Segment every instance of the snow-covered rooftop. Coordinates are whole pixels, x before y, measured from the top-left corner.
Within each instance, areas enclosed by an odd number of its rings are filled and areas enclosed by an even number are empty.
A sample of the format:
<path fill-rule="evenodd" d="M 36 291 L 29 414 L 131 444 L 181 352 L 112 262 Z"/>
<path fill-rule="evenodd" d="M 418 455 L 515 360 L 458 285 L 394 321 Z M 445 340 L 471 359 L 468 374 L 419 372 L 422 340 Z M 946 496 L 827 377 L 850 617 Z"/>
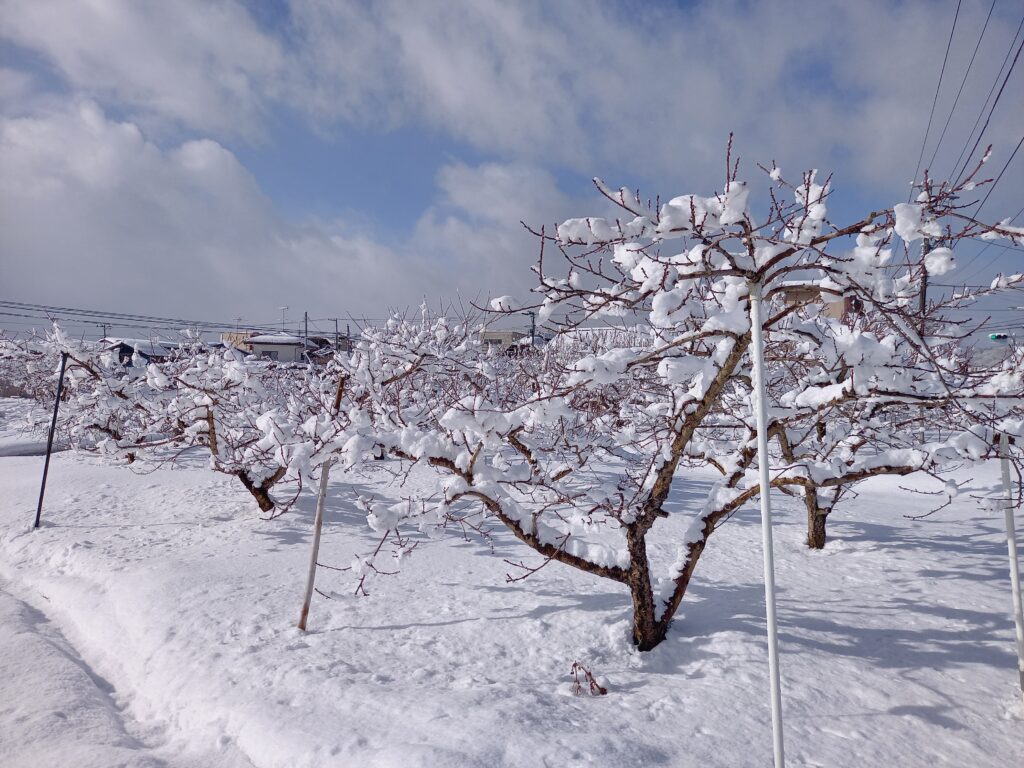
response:
<path fill-rule="evenodd" d="M 248 338 L 248 343 L 263 344 L 292 345 L 301 345 L 304 343 L 302 338 L 288 334 L 282 333 L 278 334 L 262 334 Z"/>

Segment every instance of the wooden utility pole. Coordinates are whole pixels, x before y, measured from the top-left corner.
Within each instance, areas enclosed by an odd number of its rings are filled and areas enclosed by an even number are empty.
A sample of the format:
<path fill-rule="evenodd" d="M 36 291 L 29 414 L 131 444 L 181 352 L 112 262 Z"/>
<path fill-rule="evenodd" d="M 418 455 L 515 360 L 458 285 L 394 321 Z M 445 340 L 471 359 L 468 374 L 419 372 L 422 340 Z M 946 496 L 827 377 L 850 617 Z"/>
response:
<path fill-rule="evenodd" d="M 925 239 L 922 246 L 922 251 L 921 268 L 922 272 L 921 279 L 921 288 L 919 296 L 919 303 L 920 323 L 919 332 L 922 338 L 925 336 L 926 326 L 925 316 L 927 308 L 928 274 L 926 263 L 928 255 L 932 249 L 931 240 Z"/>
<path fill-rule="evenodd" d="M 521 313 L 530 316 L 531 323 L 530 330 L 531 348 L 535 346 L 536 332 L 536 312 L 531 310 Z"/>
<path fill-rule="evenodd" d="M 335 318 L 326 318 L 333 321 L 335 325 L 335 352 L 339 352 L 340 348 L 339 318 L 333 317 Z"/>

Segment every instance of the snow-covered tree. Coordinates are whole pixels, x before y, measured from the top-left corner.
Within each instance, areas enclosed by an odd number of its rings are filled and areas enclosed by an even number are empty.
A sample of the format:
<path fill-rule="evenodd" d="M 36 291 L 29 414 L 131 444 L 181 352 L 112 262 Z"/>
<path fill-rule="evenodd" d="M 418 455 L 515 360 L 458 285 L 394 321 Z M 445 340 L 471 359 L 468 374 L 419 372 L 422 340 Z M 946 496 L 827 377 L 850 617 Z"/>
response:
<path fill-rule="evenodd" d="M 238 478 L 264 512 L 283 511 L 289 507 L 320 460 L 318 452 L 339 430 L 327 415 L 338 382 L 331 372 L 274 365 L 252 359 L 234 348 L 208 350 L 198 342 L 183 346 L 168 361 L 150 362 L 137 353 L 124 362 L 115 351 L 69 338 L 57 326 L 46 339 L 21 353 L 21 368 L 32 371 L 40 392 L 53 389 L 54 372 L 62 353 L 67 354 L 66 401 L 62 406 L 59 427 L 73 444 L 132 462 L 142 453 L 153 463 L 172 463 L 186 450 L 197 447 L 209 452 L 211 469 Z M 271 491 L 286 479 L 294 482 L 290 494 L 274 496 Z"/>
<path fill-rule="evenodd" d="M 455 335 L 440 319 L 405 324 L 365 341 L 350 373 L 365 389 L 349 447 L 377 443 L 402 460 L 428 463 L 447 476 L 437 498 L 368 505 L 370 526 L 385 533 L 412 519 L 427 527 L 456 522 L 477 526 L 483 518 L 496 519 L 541 556 L 624 584 L 633 599 L 633 642 L 645 651 L 662 641 L 714 530 L 758 492 L 749 348 L 751 344 L 750 296 L 759 292 L 766 307 L 764 325 L 771 394 L 769 429 L 778 448 L 771 469 L 773 487 L 806 494 L 812 534 L 845 488 L 872 475 L 933 471 L 952 461 L 975 461 L 992 454 L 991 430 L 977 418 L 996 400 L 1005 411 L 1019 406 L 1024 391 L 1019 370 L 968 370 L 949 348 L 954 334 L 939 320 L 922 336 L 917 307 L 921 276 L 948 270 L 956 241 L 969 235 L 1024 241 L 1024 229 L 978 223 L 965 214 L 958 200 L 974 185 L 973 176 L 957 186 L 926 181 L 916 202 L 881 209 L 847 225 L 830 221 L 827 207 L 832 181 L 819 182 L 812 170 L 790 185 L 774 167 L 764 210 L 752 213 L 749 188 L 732 167 L 722 191 L 709 196 L 683 195 L 656 207 L 627 191 L 596 186 L 620 215 L 574 219 L 539 231 L 538 300 L 519 308 L 509 296 L 494 301 L 498 313 L 533 309 L 558 332 L 544 352 L 497 363 L 471 350 L 465 328 Z M 886 437 L 892 421 L 919 407 L 943 414 L 945 430 L 936 440 L 913 446 Z M 689 470 L 712 469 L 721 477 L 700 502 L 672 512 L 671 491 Z M 674 563 L 652 565 L 647 544 L 662 519 L 684 514 L 687 524 L 672 528 L 678 555 Z M 933 248 L 922 265 L 894 247 L 894 234 L 909 242 L 942 238 L 943 248 Z M 829 296 L 858 308 L 846 321 L 825 316 L 816 306 Z M 1021 276 L 999 279 L 999 286 L 1018 284 Z"/>

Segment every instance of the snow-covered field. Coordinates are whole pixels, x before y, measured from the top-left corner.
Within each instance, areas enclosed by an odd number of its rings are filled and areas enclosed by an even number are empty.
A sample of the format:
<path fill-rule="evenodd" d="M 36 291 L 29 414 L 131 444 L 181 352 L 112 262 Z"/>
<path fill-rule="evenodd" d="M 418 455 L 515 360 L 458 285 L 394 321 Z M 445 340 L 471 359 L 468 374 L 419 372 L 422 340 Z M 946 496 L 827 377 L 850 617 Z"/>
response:
<path fill-rule="evenodd" d="M 764 766 L 772 762 L 757 509 L 745 510 L 714 535 L 668 642 L 643 655 L 628 644 L 628 594 L 617 585 L 553 563 L 526 581 L 507 585 L 505 558 L 518 560 L 531 554 L 498 530 L 493 553 L 482 543 L 453 537 L 428 544 L 402 563 L 401 575 L 375 580 L 369 598 L 351 598 L 352 576 L 321 569 L 318 585 L 338 599 L 315 598 L 308 634 L 296 629 L 314 505 L 308 494 L 294 512 L 265 521 L 239 483 L 205 469 L 202 459 L 144 474 L 71 451 L 53 457 L 42 529 L 30 531 L 42 465 L 39 456 L 7 456 L 0 459 L 0 760 L 5 768 L 48 766 L 179 766 L 215 768 L 329 766 Z M 897 480 L 877 480 L 834 516 L 827 550 L 813 553 L 803 548 L 803 514 L 791 500 L 779 496 L 776 544 L 787 757 L 796 766 L 1007 766 L 1024 764 L 1024 713 L 1017 685 L 1002 518 L 964 496 L 926 521 L 910 521 L 902 514 L 927 510 L 935 499 L 899 492 Z M 321 561 L 343 567 L 375 542 L 353 500 L 359 493 L 399 496 L 384 461 L 358 476 L 334 475 Z M 569 668 L 578 659 L 609 688 L 605 697 L 573 696 Z"/>

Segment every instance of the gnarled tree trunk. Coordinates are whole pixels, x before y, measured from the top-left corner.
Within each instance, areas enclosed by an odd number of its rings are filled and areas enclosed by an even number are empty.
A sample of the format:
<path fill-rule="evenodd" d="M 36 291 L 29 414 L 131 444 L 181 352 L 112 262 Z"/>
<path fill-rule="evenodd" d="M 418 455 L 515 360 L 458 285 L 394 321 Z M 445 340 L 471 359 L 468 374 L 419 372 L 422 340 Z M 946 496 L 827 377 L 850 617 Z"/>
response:
<path fill-rule="evenodd" d="M 807 546 L 812 549 L 823 549 L 827 540 L 826 528 L 827 518 L 832 508 L 819 506 L 819 497 L 817 489 L 812 487 L 804 487 L 803 492 L 803 497 L 807 514 Z"/>
<path fill-rule="evenodd" d="M 286 472 L 285 468 L 279 467 L 269 478 L 258 484 L 253 481 L 244 470 L 237 473 L 237 477 L 256 500 L 261 511 L 268 512 L 274 509 L 276 505 L 269 493 L 270 488 L 280 480 Z"/>

